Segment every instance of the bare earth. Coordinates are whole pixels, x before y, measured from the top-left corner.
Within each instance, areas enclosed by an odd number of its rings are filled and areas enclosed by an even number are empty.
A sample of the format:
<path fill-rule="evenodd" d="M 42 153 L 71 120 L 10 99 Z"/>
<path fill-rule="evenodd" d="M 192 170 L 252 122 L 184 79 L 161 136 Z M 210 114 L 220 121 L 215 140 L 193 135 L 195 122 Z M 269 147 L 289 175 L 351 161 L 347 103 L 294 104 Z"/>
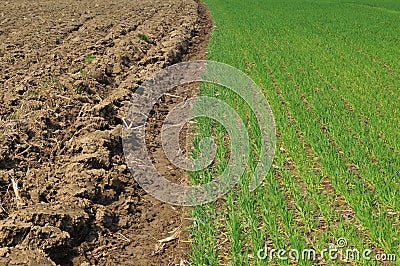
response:
<path fill-rule="evenodd" d="M 121 143 L 122 117 L 131 96 L 139 84 L 151 76 L 155 71 L 182 60 L 204 58 L 204 47 L 210 27 L 210 20 L 203 6 L 195 0 L 114 0 L 92 1 L 22 0 L 0 1 L 0 151 L 0 265 L 178 265 L 187 258 L 188 247 L 184 209 L 159 202 L 139 188 L 125 165 Z M 171 235 L 173 230 L 181 227 L 183 231 L 179 239 L 160 245 L 156 242 Z M 175 99 L 164 98 L 158 108 L 164 112 Z M 12 179 L 18 183 L 18 196 L 12 186 Z M 149 137 L 149 146 L 153 140 L 157 137 Z"/>

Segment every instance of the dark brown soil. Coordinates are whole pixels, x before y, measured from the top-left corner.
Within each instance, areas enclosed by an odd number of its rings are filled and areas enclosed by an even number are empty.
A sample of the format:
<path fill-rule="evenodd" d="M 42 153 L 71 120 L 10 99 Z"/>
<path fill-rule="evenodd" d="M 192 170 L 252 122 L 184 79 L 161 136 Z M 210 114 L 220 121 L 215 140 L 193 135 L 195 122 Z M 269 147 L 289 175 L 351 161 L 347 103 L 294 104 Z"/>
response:
<path fill-rule="evenodd" d="M 15 0 L 0 3 L 0 137 L 0 265 L 171 265 L 184 263 L 188 253 L 185 210 L 157 201 L 137 186 L 124 162 L 121 140 L 122 118 L 130 97 L 137 87 L 157 70 L 182 60 L 203 59 L 211 25 L 209 16 L 203 5 L 194 0 L 107 0 L 103 1 Z M 154 114 L 168 110 L 180 98 L 164 99 Z M 161 245 L 158 241 L 172 235 L 174 229 L 182 230 L 179 239 Z M 149 147 L 156 147 L 152 156 L 160 155 L 155 136 L 148 136 Z M 182 172 L 176 171 L 174 180 L 183 180 Z M 13 191 L 12 180 L 18 183 L 18 195 Z M 193 90 L 176 92 L 181 95 L 193 94 Z M 162 116 L 154 115 L 161 121 Z"/>

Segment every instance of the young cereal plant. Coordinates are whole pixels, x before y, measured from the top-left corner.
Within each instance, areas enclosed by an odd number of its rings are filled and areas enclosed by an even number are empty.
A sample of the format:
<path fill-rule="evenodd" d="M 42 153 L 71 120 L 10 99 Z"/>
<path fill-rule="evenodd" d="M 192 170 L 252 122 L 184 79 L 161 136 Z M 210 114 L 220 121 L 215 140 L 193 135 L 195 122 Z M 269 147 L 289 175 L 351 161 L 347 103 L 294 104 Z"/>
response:
<path fill-rule="evenodd" d="M 89 63 L 95 59 L 96 57 L 96 56 L 92 54 L 90 55 L 89 55 L 83 59 L 83 61 L 85 64 Z"/>
<path fill-rule="evenodd" d="M 58 79 L 54 77 L 49 78 L 47 81 L 45 81 L 41 82 L 41 85 L 45 88 L 61 88 L 62 86 Z"/>
<path fill-rule="evenodd" d="M 24 95 L 24 99 L 26 99 L 30 97 L 31 96 L 36 96 L 40 94 L 36 91 L 30 91 L 28 92 Z"/>
<path fill-rule="evenodd" d="M 87 74 L 85 69 L 81 68 L 80 67 L 79 74 L 83 77 L 87 76 L 85 75 Z"/>
<path fill-rule="evenodd" d="M 149 38 L 146 34 L 141 33 L 140 32 L 137 36 L 138 39 L 147 42 L 145 43 L 149 43 L 151 42 Z"/>

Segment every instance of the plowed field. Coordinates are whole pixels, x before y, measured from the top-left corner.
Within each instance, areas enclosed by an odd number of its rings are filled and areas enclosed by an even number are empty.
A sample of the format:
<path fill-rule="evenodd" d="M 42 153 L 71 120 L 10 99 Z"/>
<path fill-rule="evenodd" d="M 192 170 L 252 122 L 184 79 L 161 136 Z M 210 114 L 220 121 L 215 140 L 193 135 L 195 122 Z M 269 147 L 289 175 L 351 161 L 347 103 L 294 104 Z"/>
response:
<path fill-rule="evenodd" d="M 122 116 L 132 94 L 139 85 L 156 71 L 179 61 L 202 57 L 210 22 L 201 4 L 193 0 L 133 0 L 99 1 L 18 0 L 0 2 L 0 197 L 0 265 L 165 265 L 181 262 L 185 257 L 185 245 L 181 240 L 157 246 L 158 240 L 169 236 L 171 231 L 181 226 L 184 220 L 182 208 L 173 208 L 154 199 L 137 186 L 125 164 L 121 144 Z"/>

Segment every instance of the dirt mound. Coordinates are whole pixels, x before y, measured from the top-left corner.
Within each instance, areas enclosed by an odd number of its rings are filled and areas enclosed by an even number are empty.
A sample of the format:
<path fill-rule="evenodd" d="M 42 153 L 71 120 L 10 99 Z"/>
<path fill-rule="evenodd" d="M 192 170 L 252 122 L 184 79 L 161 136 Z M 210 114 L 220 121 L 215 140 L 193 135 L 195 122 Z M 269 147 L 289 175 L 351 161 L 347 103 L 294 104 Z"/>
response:
<path fill-rule="evenodd" d="M 156 201 L 138 188 L 124 162 L 121 141 L 122 117 L 131 96 L 139 84 L 163 67 L 180 61 L 204 46 L 205 32 L 209 30 L 209 23 L 203 7 L 195 0 L 177 0 L 55 1 L 37 1 L 20 0 L 1 3 L 0 22 L 0 130 L 0 244 L 0 265 L 156 265 L 180 262 L 186 245 L 177 241 L 158 247 L 157 240 L 168 236 L 172 230 L 182 226 L 182 210 Z M 18 185 L 18 196 L 14 191 Z"/>

